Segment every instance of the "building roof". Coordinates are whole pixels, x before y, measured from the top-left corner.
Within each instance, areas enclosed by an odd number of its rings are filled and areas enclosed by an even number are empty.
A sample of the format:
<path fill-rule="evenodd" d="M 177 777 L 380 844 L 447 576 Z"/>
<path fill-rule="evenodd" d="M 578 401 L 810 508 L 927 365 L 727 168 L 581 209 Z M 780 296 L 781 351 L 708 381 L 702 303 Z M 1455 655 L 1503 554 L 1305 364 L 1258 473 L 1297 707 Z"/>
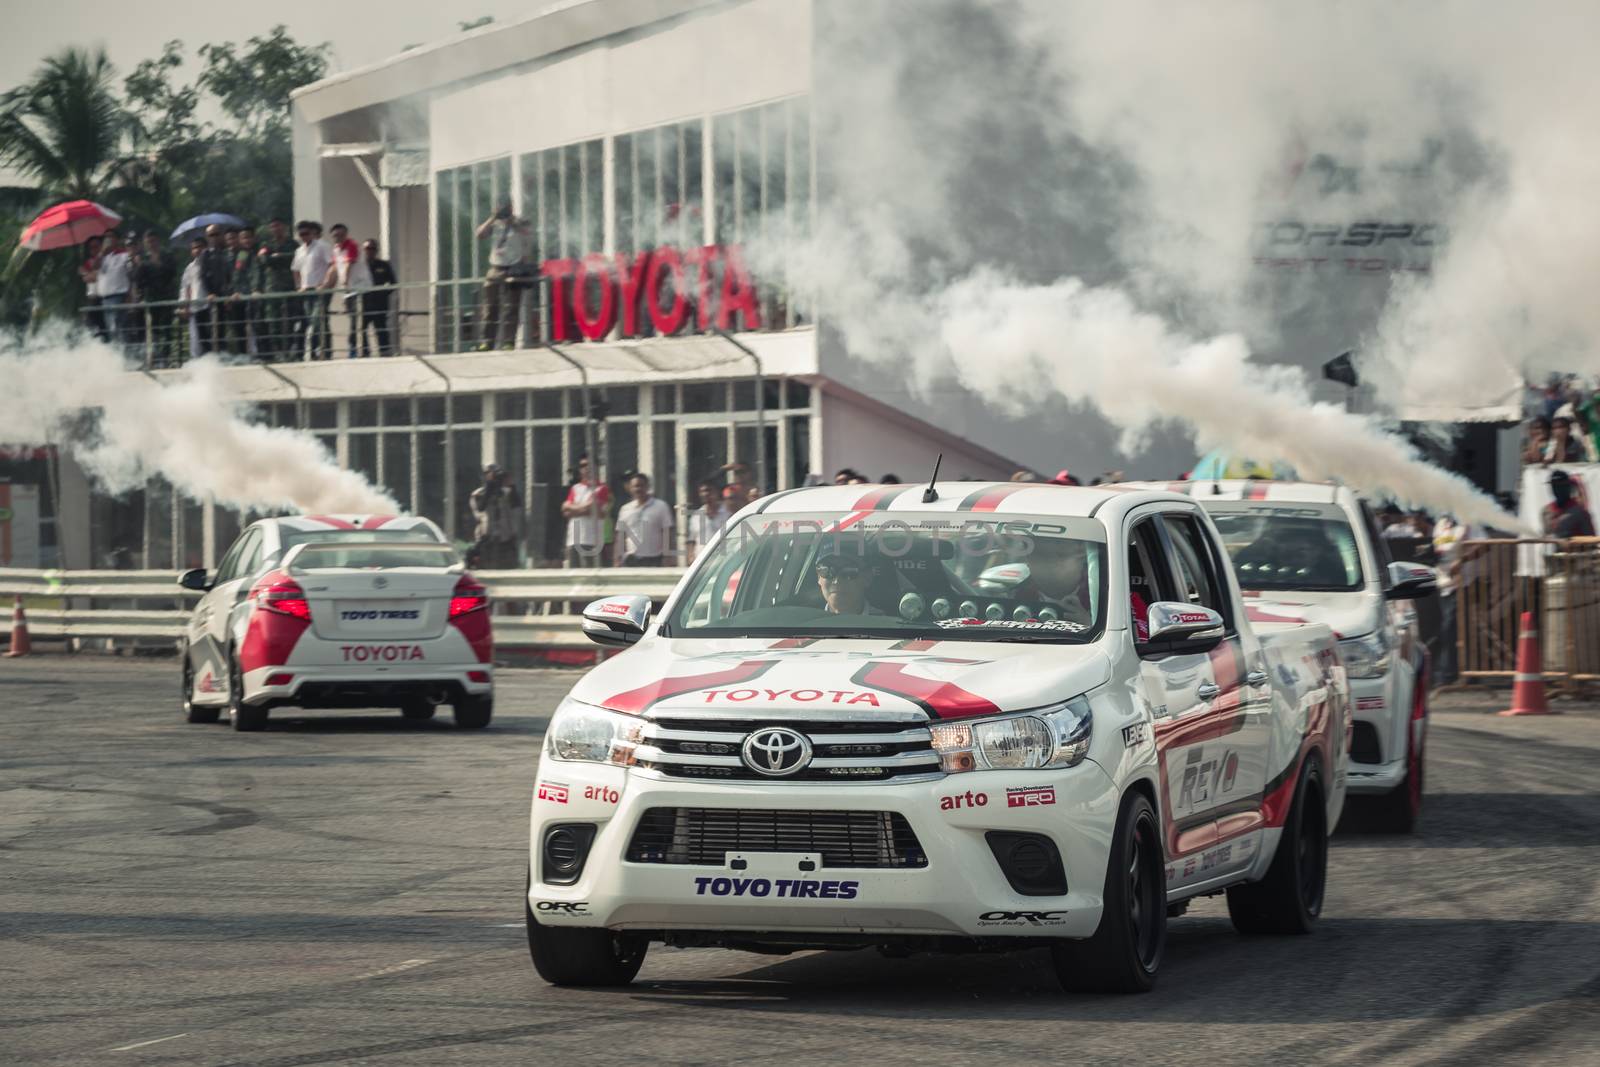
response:
<path fill-rule="evenodd" d="M 508 67 L 529 63 L 612 35 L 673 18 L 716 4 L 722 0 L 559 0 L 526 18 L 503 24 L 491 24 L 308 84 L 291 93 L 294 108 L 309 122 L 319 122 L 336 115 L 420 94 Z"/>

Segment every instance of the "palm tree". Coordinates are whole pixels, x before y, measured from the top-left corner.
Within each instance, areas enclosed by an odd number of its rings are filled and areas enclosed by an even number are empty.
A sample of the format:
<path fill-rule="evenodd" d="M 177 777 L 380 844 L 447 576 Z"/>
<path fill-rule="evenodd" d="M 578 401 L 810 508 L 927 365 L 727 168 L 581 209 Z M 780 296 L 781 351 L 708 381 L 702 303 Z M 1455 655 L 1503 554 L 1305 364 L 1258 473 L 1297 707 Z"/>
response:
<path fill-rule="evenodd" d="M 140 183 L 140 162 L 129 153 L 132 126 L 115 88 L 115 70 L 104 50 L 66 49 L 47 59 L 30 82 L 0 97 L 0 169 L 8 170 L 28 184 L 0 186 L 0 216 L 23 223 L 48 205 L 74 199 L 93 200 L 126 216 L 161 217 L 163 204 Z M 72 312 L 81 296 L 72 256 L 58 255 L 33 256 L 18 248 L 6 271 L 5 309 L 15 317 L 15 302 L 23 293 L 35 295 L 36 311 Z"/>

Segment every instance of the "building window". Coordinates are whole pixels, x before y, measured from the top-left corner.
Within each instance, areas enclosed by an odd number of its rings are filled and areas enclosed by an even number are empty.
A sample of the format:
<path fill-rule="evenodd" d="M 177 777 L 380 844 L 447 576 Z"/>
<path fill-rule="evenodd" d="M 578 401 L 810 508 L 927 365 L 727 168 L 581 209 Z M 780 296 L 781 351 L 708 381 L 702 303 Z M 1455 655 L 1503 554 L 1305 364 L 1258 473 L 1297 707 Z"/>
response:
<path fill-rule="evenodd" d="M 666 246 L 697 248 L 704 240 L 703 125 L 700 119 L 620 135 L 614 139 L 615 170 L 616 251 L 635 252 Z"/>
<path fill-rule="evenodd" d="M 726 246 L 760 242 L 767 247 L 788 247 L 809 233 L 812 172 L 809 101 L 802 97 L 715 116 L 712 120 L 712 135 L 715 217 L 714 244 Z M 762 324 L 767 328 L 780 328 L 806 321 L 787 291 L 786 278 L 772 276 L 775 268 L 769 264 L 757 280 L 761 296 Z"/>

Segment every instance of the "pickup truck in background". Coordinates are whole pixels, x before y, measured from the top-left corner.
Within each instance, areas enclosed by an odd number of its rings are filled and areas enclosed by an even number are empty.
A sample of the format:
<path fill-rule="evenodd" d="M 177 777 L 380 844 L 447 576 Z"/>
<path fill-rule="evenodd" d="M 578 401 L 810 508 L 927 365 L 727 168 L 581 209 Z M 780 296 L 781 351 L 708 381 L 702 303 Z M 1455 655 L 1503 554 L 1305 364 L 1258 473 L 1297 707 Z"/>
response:
<path fill-rule="evenodd" d="M 1173 483 L 1167 487 L 1188 494 L 1210 514 L 1232 559 L 1250 617 L 1258 621 L 1307 621 L 1325 623 L 1335 632 L 1353 692 L 1355 720 L 1349 783 L 1353 809 L 1360 808 L 1374 829 L 1407 834 L 1416 830 L 1422 811 L 1428 707 L 1428 652 L 1420 637 L 1414 601 L 1436 592 L 1436 573 L 1424 565 L 1393 561 L 1370 506 L 1348 487 L 1317 483 L 1231 480 Z"/>
<path fill-rule="evenodd" d="M 1243 933 L 1307 933 L 1322 909 L 1328 837 L 1344 805 L 1350 742 L 1350 690 L 1333 633 L 1322 623 L 1252 619 L 1214 525 L 1192 498 L 1163 492 L 1014 483 L 921 486 L 827 486 L 779 493 L 747 506 L 694 564 L 656 618 L 645 596 L 608 597 L 586 608 L 584 630 L 599 643 L 627 649 L 589 672 L 555 711 L 547 731 L 532 799 L 526 927 L 536 970 L 554 984 L 629 983 L 652 942 L 779 952 L 876 947 L 887 953 L 1050 947 L 1060 981 L 1069 989 L 1141 992 L 1154 986 L 1170 917 L 1199 895 L 1226 893 L 1230 917 Z"/>

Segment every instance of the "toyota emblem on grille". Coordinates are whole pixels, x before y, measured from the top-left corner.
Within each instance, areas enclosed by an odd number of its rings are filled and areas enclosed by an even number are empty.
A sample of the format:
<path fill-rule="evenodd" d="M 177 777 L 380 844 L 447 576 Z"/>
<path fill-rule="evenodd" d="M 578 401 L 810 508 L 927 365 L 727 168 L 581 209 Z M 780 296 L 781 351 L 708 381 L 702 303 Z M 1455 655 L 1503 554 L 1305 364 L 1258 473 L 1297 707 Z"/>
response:
<path fill-rule="evenodd" d="M 792 729 L 781 727 L 770 727 L 756 730 L 746 737 L 742 746 L 742 759 L 750 769 L 764 776 L 779 777 L 795 774 L 809 764 L 812 754 L 810 742 L 804 735 Z"/>

